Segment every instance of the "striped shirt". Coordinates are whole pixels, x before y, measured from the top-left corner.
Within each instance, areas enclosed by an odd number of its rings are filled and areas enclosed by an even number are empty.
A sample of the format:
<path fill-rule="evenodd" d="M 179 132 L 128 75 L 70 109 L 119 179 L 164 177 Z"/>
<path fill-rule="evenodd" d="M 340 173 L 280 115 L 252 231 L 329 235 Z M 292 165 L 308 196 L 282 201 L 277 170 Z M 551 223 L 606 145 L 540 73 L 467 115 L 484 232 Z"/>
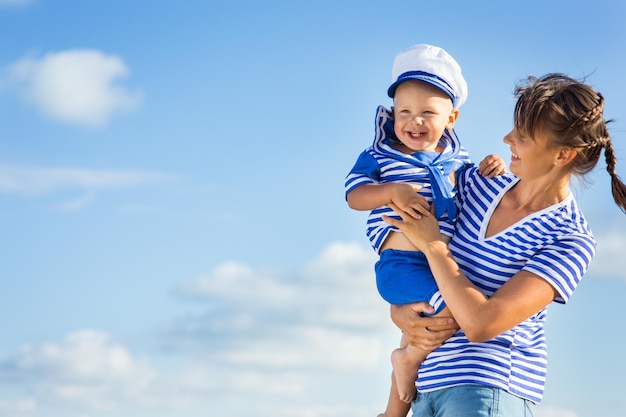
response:
<path fill-rule="evenodd" d="M 345 180 L 345 195 L 360 185 L 393 182 L 408 182 L 424 186 L 419 192 L 429 203 L 435 201 L 441 232 L 451 236 L 454 231 L 454 220 L 457 208 L 454 199 L 456 191 L 454 176 L 460 168 L 472 164 L 468 154 L 461 145 L 453 129 L 446 129 L 440 143 L 445 149 L 441 152 L 418 152 L 408 155 L 394 148 L 392 144 L 395 137 L 391 112 L 382 106 L 378 106 L 376 114 L 374 143 L 362 152 Z M 387 205 L 371 211 L 367 221 L 367 235 L 373 248 L 378 253 L 389 232 L 397 229 L 382 220 L 383 215 L 400 219 Z"/>
<path fill-rule="evenodd" d="M 503 195 L 520 180 L 508 173 L 492 179 L 483 178 L 474 167 L 465 171 L 459 178 L 459 199 L 461 206 L 454 236 L 448 246 L 459 266 L 471 281 L 489 297 L 512 276 L 522 270 L 529 271 L 548 281 L 557 291 L 556 303 L 566 303 L 587 269 L 595 253 L 596 244 L 588 225 L 571 194 L 564 201 L 532 214 L 499 233 L 485 238 L 488 221 Z M 547 313 L 545 308 L 520 324 L 489 341 L 482 343 L 469 342 L 461 330 L 429 356 L 420 368 L 417 384 L 418 390 L 424 392 L 462 384 L 480 384 L 499 388 L 539 404 L 543 396 L 547 366 L 547 349 L 544 328 Z"/>

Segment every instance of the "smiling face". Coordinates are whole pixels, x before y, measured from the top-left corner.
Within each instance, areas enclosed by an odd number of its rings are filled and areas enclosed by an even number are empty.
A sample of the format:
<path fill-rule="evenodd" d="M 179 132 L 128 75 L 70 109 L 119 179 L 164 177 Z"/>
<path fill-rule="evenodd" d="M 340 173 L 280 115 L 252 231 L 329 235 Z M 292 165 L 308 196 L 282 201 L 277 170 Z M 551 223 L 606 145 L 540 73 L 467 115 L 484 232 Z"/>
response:
<path fill-rule="evenodd" d="M 395 134 L 402 144 L 396 147 L 401 151 L 407 153 L 412 153 L 422 151 L 430 152 L 441 151 L 438 145 L 445 128 L 452 128 L 458 116 L 458 110 L 454 109 L 450 97 L 440 89 L 425 82 L 414 80 L 404 82 L 397 87 L 394 98 L 394 105 L 393 109 Z"/>
<path fill-rule="evenodd" d="M 518 129 L 515 128 L 504 137 L 504 142 L 510 146 L 511 152 L 511 156 L 510 171 L 518 177 L 525 179 L 533 179 L 548 175 L 554 170 L 556 164 L 560 161 L 559 156 L 559 149 L 549 146 L 548 136 L 539 131 L 531 138 L 521 133 Z"/>

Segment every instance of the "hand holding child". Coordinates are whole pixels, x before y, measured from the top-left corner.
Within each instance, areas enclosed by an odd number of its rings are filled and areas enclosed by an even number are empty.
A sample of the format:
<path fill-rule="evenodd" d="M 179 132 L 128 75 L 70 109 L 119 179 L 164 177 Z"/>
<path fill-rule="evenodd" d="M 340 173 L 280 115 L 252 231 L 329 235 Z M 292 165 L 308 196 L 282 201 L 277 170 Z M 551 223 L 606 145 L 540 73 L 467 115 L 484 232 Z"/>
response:
<path fill-rule="evenodd" d="M 421 217 L 430 215 L 430 205 L 423 196 L 417 193 L 424 187 L 415 184 L 398 182 L 387 183 L 391 188 L 391 203 L 401 209 L 405 213 L 416 219 L 420 219 Z"/>

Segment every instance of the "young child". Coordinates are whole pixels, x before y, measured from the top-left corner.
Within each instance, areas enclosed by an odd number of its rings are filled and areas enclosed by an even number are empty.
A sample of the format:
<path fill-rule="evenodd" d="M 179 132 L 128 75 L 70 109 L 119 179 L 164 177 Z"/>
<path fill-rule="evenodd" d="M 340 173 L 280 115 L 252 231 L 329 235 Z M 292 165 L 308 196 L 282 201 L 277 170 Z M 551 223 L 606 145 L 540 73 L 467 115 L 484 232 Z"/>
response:
<path fill-rule="evenodd" d="M 425 258 L 402 233 L 382 220 L 383 215 L 398 218 L 386 204 L 393 203 L 405 210 L 409 209 L 416 218 L 429 214 L 427 205 L 433 202 L 441 233 L 448 238 L 453 234 L 457 207 L 455 201 L 455 175 L 471 162 L 467 151 L 461 146 L 453 128 L 459 113 L 459 108 L 467 99 L 467 86 L 457 62 L 444 49 L 424 44 L 419 44 L 397 54 L 392 71 L 392 83 L 387 92 L 394 102 L 391 112 L 382 106 L 378 107 L 375 122 L 375 138 L 372 146 L 362 152 L 345 181 L 346 198 L 350 208 L 358 210 L 371 210 L 367 223 L 367 235 L 373 247 L 380 256 L 375 266 L 377 288 L 382 297 L 391 304 L 402 305 L 426 300 L 435 310 L 434 315 L 452 317 L 439 292 Z M 405 417 L 416 394 L 415 381 L 420 364 L 429 353 L 409 344 L 403 335 L 400 347 L 392 353 L 393 377 L 391 394 L 384 417 Z M 504 162 L 496 156 L 488 156 L 480 165 L 482 175 L 495 176 L 505 171 Z M 397 395 L 394 395 L 393 385 L 397 386 Z"/>

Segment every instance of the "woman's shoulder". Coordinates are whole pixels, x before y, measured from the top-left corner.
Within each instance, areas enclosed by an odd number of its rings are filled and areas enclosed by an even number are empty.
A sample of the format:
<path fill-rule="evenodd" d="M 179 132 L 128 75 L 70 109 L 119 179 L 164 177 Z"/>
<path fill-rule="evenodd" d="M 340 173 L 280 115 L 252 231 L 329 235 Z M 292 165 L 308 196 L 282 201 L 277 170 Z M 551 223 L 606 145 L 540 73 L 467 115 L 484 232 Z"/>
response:
<path fill-rule="evenodd" d="M 518 181 L 518 179 L 514 174 L 508 173 L 502 174 L 490 179 L 480 174 L 478 166 L 472 165 L 464 169 L 459 178 L 460 188 L 464 189 L 477 187 L 491 190 L 492 192 L 510 187 L 514 183 Z"/>
<path fill-rule="evenodd" d="M 575 198 L 570 194 L 566 199 L 562 201 L 554 211 L 554 217 L 557 217 L 560 221 L 561 228 L 573 234 L 585 235 L 593 238 L 593 236 L 589 224 L 586 219 Z"/>

